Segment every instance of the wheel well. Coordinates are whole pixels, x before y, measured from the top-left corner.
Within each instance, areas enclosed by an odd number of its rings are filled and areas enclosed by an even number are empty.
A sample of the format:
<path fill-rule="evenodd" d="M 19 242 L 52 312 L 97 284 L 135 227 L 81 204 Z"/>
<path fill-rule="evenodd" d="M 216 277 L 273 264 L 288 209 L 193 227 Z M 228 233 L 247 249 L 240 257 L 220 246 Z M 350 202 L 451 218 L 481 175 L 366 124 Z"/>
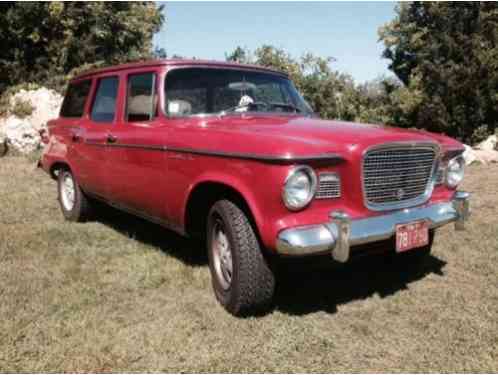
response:
<path fill-rule="evenodd" d="M 61 169 L 66 169 L 70 170 L 70 168 L 68 164 L 63 162 L 55 162 L 50 168 L 50 175 L 53 179 L 57 179 L 58 174 Z"/>
<path fill-rule="evenodd" d="M 215 202 L 222 199 L 227 199 L 231 201 L 244 211 L 252 225 L 256 233 L 258 233 L 254 218 L 246 201 L 240 192 L 229 186 L 221 183 L 210 182 L 206 182 L 200 184 L 194 188 L 189 197 L 186 208 L 185 215 L 185 230 L 188 235 L 192 237 L 203 237 L 205 232 L 207 219 L 209 211 Z"/>

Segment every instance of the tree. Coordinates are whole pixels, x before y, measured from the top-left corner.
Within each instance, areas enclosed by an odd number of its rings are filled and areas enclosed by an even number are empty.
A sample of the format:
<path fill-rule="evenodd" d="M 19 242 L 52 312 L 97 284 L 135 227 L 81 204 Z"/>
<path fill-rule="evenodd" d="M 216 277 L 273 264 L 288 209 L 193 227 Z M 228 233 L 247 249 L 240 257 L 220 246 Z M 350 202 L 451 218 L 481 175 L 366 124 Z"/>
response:
<path fill-rule="evenodd" d="M 394 92 L 393 102 L 397 109 L 397 117 L 395 121 L 398 125 L 419 127 L 448 134 L 459 138 L 464 141 L 469 141 L 476 130 L 484 125 L 492 133 L 498 125 L 498 3 L 477 3 L 463 2 L 459 3 L 411 2 L 398 5 L 396 18 L 379 29 L 379 36 L 385 46 L 383 56 L 391 61 L 390 68 L 405 85 Z"/>
<path fill-rule="evenodd" d="M 26 82 L 57 84 L 53 77 L 63 77 L 79 66 L 116 64 L 127 61 L 149 58 L 153 55 L 152 42 L 152 35 L 159 30 L 164 21 L 162 6 L 158 7 L 153 3 L 147 2 L 84 3 L 72 2 L 61 3 L 57 2 L 38 3 L 34 2 L 9 2 L 0 4 L 0 38 L 2 45 L 0 52 L 0 92 L 8 86 Z"/>

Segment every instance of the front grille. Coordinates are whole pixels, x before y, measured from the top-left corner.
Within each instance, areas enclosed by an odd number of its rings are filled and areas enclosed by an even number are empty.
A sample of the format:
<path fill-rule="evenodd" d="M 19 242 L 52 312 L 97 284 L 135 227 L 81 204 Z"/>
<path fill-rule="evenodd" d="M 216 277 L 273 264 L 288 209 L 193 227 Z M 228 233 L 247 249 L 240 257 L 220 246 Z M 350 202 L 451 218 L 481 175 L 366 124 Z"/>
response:
<path fill-rule="evenodd" d="M 334 173 L 321 173 L 319 176 L 319 186 L 315 198 L 320 199 L 337 198 L 341 196 L 340 181 L 339 176 Z"/>
<path fill-rule="evenodd" d="M 374 209 L 392 209 L 420 203 L 426 199 L 432 187 L 432 176 L 437 153 L 437 149 L 433 146 L 421 145 L 419 146 L 384 146 L 368 151 L 365 155 L 363 161 L 363 181 L 364 195 L 367 206 Z"/>

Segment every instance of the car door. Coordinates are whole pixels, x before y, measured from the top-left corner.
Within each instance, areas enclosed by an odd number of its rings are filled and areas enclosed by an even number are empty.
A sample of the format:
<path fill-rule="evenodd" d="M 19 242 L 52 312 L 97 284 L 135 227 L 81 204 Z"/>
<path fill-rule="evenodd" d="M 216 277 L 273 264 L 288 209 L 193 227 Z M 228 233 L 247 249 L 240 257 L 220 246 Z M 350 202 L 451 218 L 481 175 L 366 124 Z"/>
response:
<path fill-rule="evenodd" d="M 80 149 L 80 164 L 85 172 L 85 185 L 82 185 L 86 191 L 103 198 L 109 199 L 107 181 L 107 146 L 115 141 L 111 134 L 116 122 L 116 113 L 119 83 L 119 76 L 114 74 L 109 74 L 95 78 L 92 98 L 88 113 L 81 123 L 82 130 L 79 136 L 81 144 Z"/>
<path fill-rule="evenodd" d="M 92 86 L 92 79 L 84 79 L 70 82 L 67 89 L 61 108 L 59 122 L 64 130 L 64 140 L 58 143 L 59 147 L 65 147 L 67 158 L 77 181 L 84 189 L 88 184 L 88 172 L 82 163 L 85 157 L 84 145 L 82 148 L 81 136 L 83 132 L 83 124 L 87 109 Z"/>
<path fill-rule="evenodd" d="M 109 145 L 107 161 L 110 167 L 108 177 L 109 194 L 115 202 L 121 203 L 128 208 L 151 217 L 165 219 L 164 185 L 166 181 L 166 158 L 164 150 L 165 140 L 164 123 L 158 114 L 158 84 L 159 70 L 146 71 L 130 71 L 123 73 L 122 78 L 124 83 L 120 92 L 120 111 L 117 123 L 111 133 L 115 140 L 115 144 Z"/>

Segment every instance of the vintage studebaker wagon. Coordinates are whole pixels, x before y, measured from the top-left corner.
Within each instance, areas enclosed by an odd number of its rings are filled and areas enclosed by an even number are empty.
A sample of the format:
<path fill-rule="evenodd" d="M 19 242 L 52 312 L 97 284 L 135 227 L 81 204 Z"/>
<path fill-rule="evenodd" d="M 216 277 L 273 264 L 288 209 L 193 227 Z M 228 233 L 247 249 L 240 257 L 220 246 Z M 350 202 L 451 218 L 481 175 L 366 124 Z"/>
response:
<path fill-rule="evenodd" d="M 155 222 L 183 235 L 202 238 L 206 241 L 214 292 L 220 303 L 232 314 L 242 314 L 267 306 L 271 302 L 275 286 L 273 259 L 280 257 L 298 257 L 329 254 L 331 261 L 344 262 L 370 249 L 385 249 L 385 254 L 405 253 L 412 262 L 429 253 L 435 229 L 452 221 L 461 230 L 469 214 L 468 193 L 456 190 L 464 175 L 463 145 L 443 135 L 374 125 L 322 120 L 315 115 L 285 74 L 256 66 L 193 60 L 163 60 L 109 67 L 81 74 L 69 83 L 59 118 L 50 122 L 47 142 L 41 162 L 45 171 L 58 180 L 58 195 L 63 216 L 70 221 L 83 221 L 89 217 L 95 199 Z"/>

